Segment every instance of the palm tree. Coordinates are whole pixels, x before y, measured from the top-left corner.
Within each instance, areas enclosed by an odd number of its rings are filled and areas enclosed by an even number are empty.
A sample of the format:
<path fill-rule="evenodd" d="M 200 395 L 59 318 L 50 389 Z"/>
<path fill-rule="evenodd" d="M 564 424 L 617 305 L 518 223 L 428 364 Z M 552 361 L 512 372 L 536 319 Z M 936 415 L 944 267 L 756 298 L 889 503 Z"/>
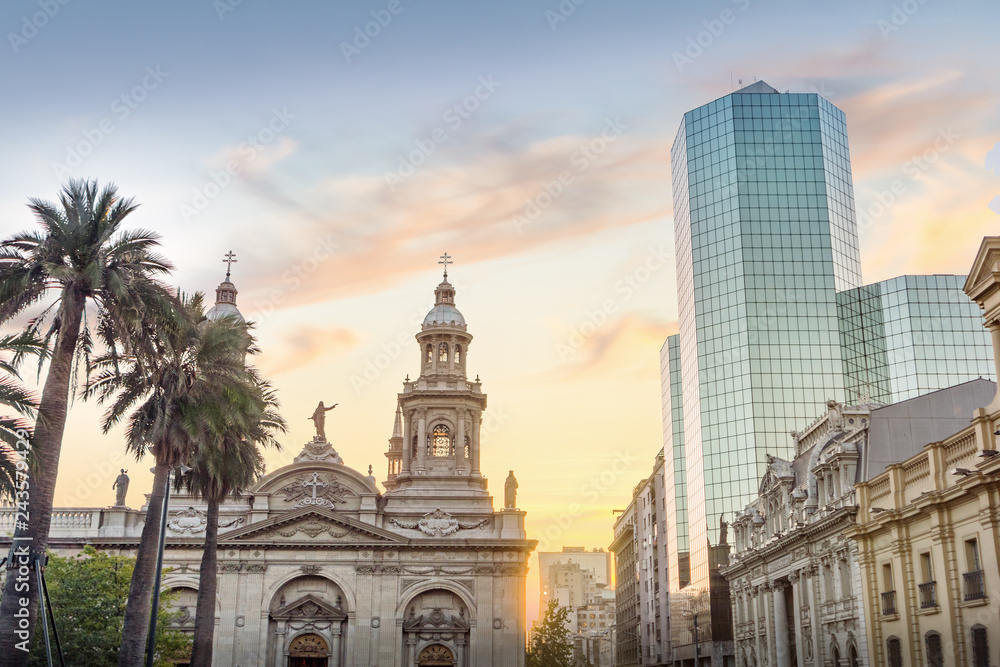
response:
<path fill-rule="evenodd" d="M 193 458 L 198 440 L 209 426 L 224 418 L 220 395 L 238 394 L 245 389 L 247 371 L 244 360 L 246 353 L 255 351 L 243 324 L 229 318 L 213 321 L 205 319 L 203 295 L 197 293 L 191 297 L 177 296 L 175 307 L 180 316 L 175 322 L 145 322 L 137 335 L 144 335 L 148 345 L 131 355 L 104 355 L 94 361 L 94 368 L 84 393 L 87 397 L 96 396 L 101 404 L 110 404 L 101 423 L 106 433 L 121 422 L 126 422 L 126 448 L 138 458 L 149 452 L 155 460 L 153 486 L 137 551 L 124 622 L 122 642 L 118 663 L 120 667 L 138 667 L 143 662 L 155 574 L 159 529 L 165 486 L 172 468 Z"/>
<path fill-rule="evenodd" d="M 277 401 L 274 392 L 266 381 L 258 379 L 253 369 L 248 369 L 247 391 L 221 396 L 221 429 L 209 428 L 203 440 L 192 462 L 192 473 L 186 480 L 188 488 L 198 493 L 207 501 L 205 546 L 200 569 L 191 667 L 211 667 L 212 663 L 217 585 L 217 558 L 219 505 L 228 495 L 239 496 L 264 474 L 264 463 L 259 446 L 279 447 L 274 434 L 286 431 L 285 421 L 277 412 Z"/>
<path fill-rule="evenodd" d="M 30 419 L 35 416 L 37 401 L 31 393 L 22 386 L 18 367 L 26 355 L 36 355 L 43 359 L 47 357 L 48 351 L 43 341 L 27 333 L 0 336 L 0 352 L 9 358 L 0 360 L 0 405 L 10 408 L 19 413 L 20 417 L 0 416 L 0 500 L 17 500 L 16 495 L 18 464 L 30 439 L 32 427 Z M 22 476 L 26 466 L 22 463 Z"/>
<path fill-rule="evenodd" d="M 28 333 L 38 333 L 45 321 L 52 321 L 44 340 L 55 338 L 39 405 L 36 426 L 31 441 L 30 495 L 28 501 L 29 521 L 15 529 L 14 538 L 18 545 L 31 544 L 31 556 L 42 557 L 47 548 L 53 498 L 71 388 L 80 361 L 86 366 L 96 336 L 109 349 L 132 344 L 126 335 L 128 324 L 155 311 L 167 313 L 167 291 L 157 278 L 172 269 L 166 260 L 153 252 L 159 236 L 146 230 L 121 230 L 125 219 L 138 207 L 132 199 L 120 199 L 113 184 L 99 190 L 96 182 L 71 180 L 62 190 L 58 205 L 31 198 L 29 206 L 42 230 L 24 231 L 0 242 L 0 325 L 45 298 L 50 291 L 57 291 L 57 299 L 28 324 Z M 0 665 L 27 665 L 27 653 L 16 649 L 16 613 L 21 598 L 28 597 L 28 641 L 36 625 L 38 591 L 32 585 L 27 592 L 16 592 L 17 578 L 7 576 L 0 608 Z M 88 303 L 97 317 L 92 333 L 85 316 Z"/>

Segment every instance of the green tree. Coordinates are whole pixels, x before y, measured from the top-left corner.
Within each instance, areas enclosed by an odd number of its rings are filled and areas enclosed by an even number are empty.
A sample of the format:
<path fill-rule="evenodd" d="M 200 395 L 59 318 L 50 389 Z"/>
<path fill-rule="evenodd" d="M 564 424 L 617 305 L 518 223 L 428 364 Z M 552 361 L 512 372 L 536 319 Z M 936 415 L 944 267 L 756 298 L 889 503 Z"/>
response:
<path fill-rule="evenodd" d="M 0 323 L 5 323 L 54 292 L 57 298 L 29 323 L 28 333 L 38 333 L 45 322 L 52 322 L 44 337 L 47 342 L 54 338 L 31 443 L 28 510 L 31 519 L 15 529 L 15 538 L 21 545 L 30 543 L 34 555 L 46 554 L 53 499 L 71 389 L 80 362 L 85 368 L 96 338 L 110 349 L 133 344 L 127 337 L 131 323 L 146 317 L 150 312 L 169 312 L 167 291 L 157 278 L 169 272 L 171 266 L 154 251 L 159 236 L 146 230 L 122 230 L 123 222 L 138 207 L 132 199 L 120 199 L 113 184 L 99 190 L 96 182 L 72 180 L 63 188 L 58 205 L 33 198 L 28 205 L 42 229 L 22 232 L 0 242 Z M 0 609 L 0 665 L 26 665 L 27 653 L 16 649 L 15 612 L 20 596 L 29 598 L 29 632 L 37 628 L 38 592 L 33 585 L 26 594 L 15 595 L 16 577 L 7 577 Z M 88 304 L 95 321 L 92 329 L 87 323 Z"/>
<path fill-rule="evenodd" d="M 19 416 L 0 416 L 0 500 L 10 501 L 16 499 L 18 461 L 25 452 L 24 443 L 29 441 L 32 428 L 31 418 L 35 416 L 37 405 L 35 397 L 22 385 L 18 368 L 22 360 L 29 355 L 36 355 L 43 359 L 47 356 L 47 349 L 43 341 L 27 332 L 17 334 L 0 336 L 0 353 L 6 358 L 0 359 L 0 406 L 12 409 Z M 22 463 L 22 469 L 27 467 Z"/>
<path fill-rule="evenodd" d="M 45 576 L 67 665 L 75 667 L 106 667 L 117 662 L 129 584 L 136 559 L 125 556 L 110 555 L 89 545 L 76 557 L 61 557 L 50 554 Z M 192 641 L 188 635 L 168 626 L 179 614 L 170 609 L 171 596 L 167 594 L 160 598 L 160 623 L 157 630 L 156 667 L 168 667 L 189 654 Z M 46 660 L 42 632 L 36 632 L 30 662 L 31 667 L 44 667 Z"/>
<path fill-rule="evenodd" d="M 551 600 L 542 617 L 534 624 L 530 645 L 527 652 L 526 667 L 571 667 L 573 660 L 573 645 L 568 627 L 569 619 L 569 609 L 558 605 L 557 601 Z"/>
<path fill-rule="evenodd" d="M 210 420 L 191 464 L 191 474 L 185 478 L 187 486 L 207 500 L 205 545 L 199 575 L 199 585 L 191 667 L 212 667 L 217 583 L 218 516 L 220 503 L 228 496 L 241 494 L 264 474 L 265 468 L 260 446 L 280 448 L 274 434 L 286 431 L 286 424 L 278 413 L 275 393 L 267 382 L 258 378 L 252 369 L 248 369 L 248 383 L 243 392 L 230 391 L 218 400 L 220 423 Z"/>
<path fill-rule="evenodd" d="M 164 491 L 172 467 L 193 461 L 200 440 L 213 433 L 221 432 L 220 424 L 236 415 L 235 405 L 252 403 L 255 387 L 244 361 L 246 354 L 256 351 L 243 323 L 229 317 L 213 321 L 205 317 L 203 296 L 198 292 L 191 297 L 178 296 L 174 304 L 179 317 L 172 321 L 147 320 L 136 334 L 148 342 L 130 354 L 106 354 L 96 359 L 84 396 L 96 396 L 101 404 L 109 404 L 102 423 L 105 432 L 125 421 L 126 448 L 139 459 L 149 452 L 155 460 L 153 486 L 136 556 L 136 564 L 131 583 L 118 662 L 120 667 L 140 667 L 147 637 Z"/>

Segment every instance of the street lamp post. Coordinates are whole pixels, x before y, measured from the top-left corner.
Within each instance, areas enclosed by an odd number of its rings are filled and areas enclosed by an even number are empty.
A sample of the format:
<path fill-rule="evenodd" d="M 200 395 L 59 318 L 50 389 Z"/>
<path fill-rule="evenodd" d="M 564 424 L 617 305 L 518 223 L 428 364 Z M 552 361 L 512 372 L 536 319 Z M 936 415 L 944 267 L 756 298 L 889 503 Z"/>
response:
<path fill-rule="evenodd" d="M 165 538 L 171 482 L 175 468 L 179 470 L 182 475 L 192 470 L 188 466 L 180 464 L 169 471 L 165 486 L 160 518 L 158 550 L 151 609 L 149 632 L 147 642 L 146 667 L 153 667 L 154 661 L 159 602 L 165 543 Z"/>

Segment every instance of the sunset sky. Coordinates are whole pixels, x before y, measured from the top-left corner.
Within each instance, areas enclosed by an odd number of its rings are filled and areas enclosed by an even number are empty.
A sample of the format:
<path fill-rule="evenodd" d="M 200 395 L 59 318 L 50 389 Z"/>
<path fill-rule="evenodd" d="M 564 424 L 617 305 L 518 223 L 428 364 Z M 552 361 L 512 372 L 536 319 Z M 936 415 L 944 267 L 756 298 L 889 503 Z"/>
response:
<path fill-rule="evenodd" d="M 529 532 L 545 551 L 568 545 L 608 547 L 614 507 L 624 507 L 662 445 L 657 353 L 665 337 L 677 330 L 669 150 L 683 112 L 761 78 L 784 91 L 821 93 L 847 113 L 865 282 L 911 273 L 965 273 L 984 234 L 996 234 L 1000 220 L 988 205 L 1000 191 L 1000 172 L 985 169 L 986 155 L 1000 139 L 996 3 L 929 0 L 840 2 L 592 0 L 265 2 L 254 0 L 177 0 L 161 3 L 12 0 L 0 5 L 3 159 L 0 164 L 0 234 L 5 237 L 34 224 L 25 204 L 28 197 L 54 198 L 67 177 L 112 181 L 142 204 L 131 224 L 159 231 L 176 270 L 171 280 L 185 290 L 212 292 L 225 273 L 221 255 L 232 249 L 239 307 L 258 326 L 261 370 L 276 383 L 290 430 L 282 452 L 269 455 L 270 470 L 290 462 L 313 432 L 308 416 L 318 400 L 339 404 L 326 429 L 347 464 L 383 477 L 396 400 L 404 376 L 419 374 L 414 336 L 440 279 L 439 254 L 452 254 L 457 303 L 475 337 L 467 364 L 490 397 L 482 466 L 497 494 L 510 467 L 517 474 Z M 78 401 L 71 411 L 55 504 L 104 507 L 113 501 L 112 481 L 121 466 L 131 469 L 130 505 L 138 506 L 151 484 L 150 463 L 125 460 L 121 432 L 100 435 L 99 407 Z M 538 582 L 535 568 L 529 575 L 529 618 L 534 618 Z"/>

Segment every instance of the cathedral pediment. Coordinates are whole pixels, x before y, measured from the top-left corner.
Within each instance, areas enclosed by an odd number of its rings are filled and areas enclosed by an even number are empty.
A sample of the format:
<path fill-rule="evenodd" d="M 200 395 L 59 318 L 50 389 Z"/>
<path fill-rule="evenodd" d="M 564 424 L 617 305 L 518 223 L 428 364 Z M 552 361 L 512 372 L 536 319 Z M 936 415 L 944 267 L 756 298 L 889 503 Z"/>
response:
<path fill-rule="evenodd" d="M 332 605 L 318 597 L 310 594 L 282 607 L 271 614 L 273 619 L 287 621 L 307 620 L 311 622 L 324 621 L 340 622 L 348 618 L 339 605 Z"/>
<path fill-rule="evenodd" d="M 289 511 L 277 517 L 236 530 L 219 539 L 221 543 L 243 542 L 296 543 L 343 543 L 347 544 L 396 543 L 406 543 L 408 540 L 394 533 L 321 508 L 309 507 Z"/>

